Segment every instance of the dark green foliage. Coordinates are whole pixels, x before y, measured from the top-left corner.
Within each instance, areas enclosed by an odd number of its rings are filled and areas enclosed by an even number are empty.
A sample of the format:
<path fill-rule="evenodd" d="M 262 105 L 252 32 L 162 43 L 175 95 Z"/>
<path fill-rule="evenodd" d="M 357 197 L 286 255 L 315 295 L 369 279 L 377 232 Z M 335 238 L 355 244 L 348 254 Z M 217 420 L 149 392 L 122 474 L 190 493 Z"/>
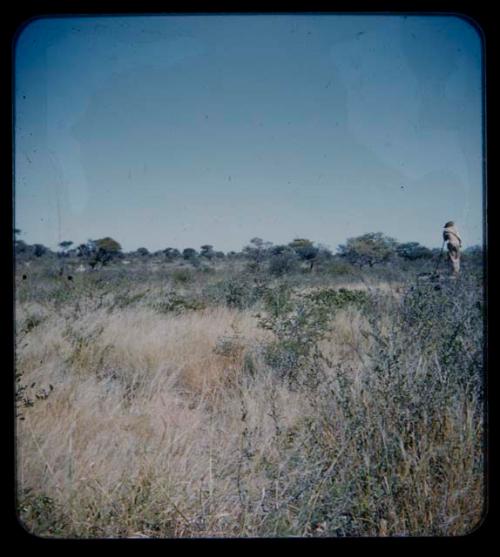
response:
<path fill-rule="evenodd" d="M 62 251 L 57 254 L 60 256 L 66 257 L 69 256 L 69 248 L 73 245 L 73 241 L 63 241 L 58 244 Z"/>
<path fill-rule="evenodd" d="M 293 249 L 301 261 L 309 262 L 311 270 L 315 260 L 318 256 L 320 251 L 318 247 L 314 246 L 310 240 L 298 238 L 293 240 L 288 246 Z"/>
<path fill-rule="evenodd" d="M 269 269 L 270 274 L 277 277 L 280 277 L 294 272 L 297 268 L 298 257 L 295 250 L 287 246 L 275 246 L 270 250 Z"/>
<path fill-rule="evenodd" d="M 259 272 L 261 269 L 263 264 L 267 257 L 272 244 L 263 240 L 263 239 L 257 237 L 250 240 L 250 244 L 245 247 L 242 252 L 248 260 L 248 269 L 253 272 Z"/>
<path fill-rule="evenodd" d="M 48 249 L 48 248 L 41 244 L 34 244 L 33 247 L 33 253 L 35 257 L 41 257 L 45 255 L 47 253 Z"/>
<path fill-rule="evenodd" d="M 327 288 L 312 292 L 306 295 L 305 298 L 312 301 L 315 305 L 328 311 L 341 309 L 351 305 L 361 308 L 367 304 L 369 300 L 369 296 L 365 291 L 355 290 L 348 290 L 344 288 L 341 288 L 337 290 L 332 288 Z"/>
<path fill-rule="evenodd" d="M 204 257 L 208 259 L 209 260 L 213 259 L 215 256 L 215 252 L 212 245 L 211 245 L 205 244 L 207 245 L 202 245 L 200 248 L 200 257 Z"/>
<path fill-rule="evenodd" d="M 183 259 L 190 263 L 191 265 L 195 267 L 199 267 L 200 263 L 197 251 L 195 249 L 191 248 L 185 248 L 182 253 Z"/>
<path fill-rule="evenodd" d="M 188 268 L 180 268 L 174 270 L 171 275 L 173 280 L 175 284 L 186 285 L 193 282 L 194 278 L 193 271 Z"/>
<path fill-rule="evenodd" d="M 190 260 L 196 258 L 198 254 L 197 253 L 195 249 L 191 248 L 185 248 L 182 253 L 183 258 L 186 260 Z"/>
<path fill-rule="evenodd" d="M 15 254 L 17 255 L 24 254 L 28 253 L 30 247 L 22 240 L 16 240 L 15 243 Z"/>
<path fill-rule="evenodd" d="M 328 273 L 333 276 L 346 277 L 350 276 L 354 274 L 355 270 L 352 265 L 348 262 L 342 259 L 337 256 L 335 256 L 325 269 Z"/>
<path fill-rule="evenodd" d="M 169 261 L 173 261 L 181 257 L 181 254 L 179 250 L 175 248 L 171 248 L 169 247 L 162 251 L 165 256 L 168 262 Z"/>
<path fill-rule="evenodd" d="M 422 259 L 429 259 L 433 257 L 432 251 L 424 246 L 421 245 L 417 242 L 409 242 L 397 245 L 396 250 L 397 255 L 402 258 L 408 260 L 412 261 Z"/>
<path fill-rule="evenodd" d="M 376 264 L 387 262 L 394 253 L 397 243 L 394 239 L 386 236 L 379 232 L 377 233 L 370 233 L 357 237 L 348 239 L 345 245 L 339 245 L 339 254 L 349 262 L 360 267 L 367 265 L 371 267 Z"/>
<path fill-rule="evenodd" d="M 90 240 L 85 244 L 80 244 L 77 248 L 77 256 L 80 257 L 84 257 L 86 258 L 91 256 L 95 249 L 94 243 Z"/>
<path fill-rule="evenodd" d="M 109 237 L 105 237 L 105 238 L 94 240 L 94 244 L 97 250 L 102 250 L 108 253 L 113 254 L 119 253 L 122 249 L 120 244 L 115 240 Z"/>
<path fill-rule="evenodd" d="M 216 305 L 221 304 L 228 307 L 242 309 L 252 307 L 259 299 L 262 293 L 262 289 L 257 285 L 253 283 L 245 276 L 241 276 L 218 281 L 206 287 L 204 291 L 204 295 L 210 304 Z"/>
<path fill-rule="evenodd" d="M 118 242 L 113 239 L 109 237 L 107 237 L 100 239 L 93 241 L 94 250 L 93 259 L 93 263 L 100 263 L 103 265 L 107 264 L 121 252 L 121 246 Z"/>
<path fill-rule="evenodd" d="M 318 343 L 326 337 L 330 330 L 332 320 L 336 311 L 351 305 L 362 307 L 368 302 L 368 295 L 363 292 L 356 292 L 345 290 L 324 289 L 306 293 L 295 293 L 287 284 L 282 284 L 275 288 L 267 289 L 264 298 L 266 313 L 260 316 L 259 325 L 263 328 L 273 332 L 276 338 L 266 346 L 266 360 L 269 365 L 277 370 L 279 374 L 294 382 L 298 379 L 300 371 L 311 370 L 311 365 L 315 366 L 316 359 L 320 356 Z"/>

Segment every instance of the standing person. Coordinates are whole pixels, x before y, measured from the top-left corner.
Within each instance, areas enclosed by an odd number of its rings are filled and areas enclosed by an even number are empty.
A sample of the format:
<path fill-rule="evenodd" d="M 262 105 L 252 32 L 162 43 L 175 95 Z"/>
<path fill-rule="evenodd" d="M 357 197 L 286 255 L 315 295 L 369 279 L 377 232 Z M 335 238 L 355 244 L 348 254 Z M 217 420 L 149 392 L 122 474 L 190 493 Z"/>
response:
<path fill-rule="evenodd" d="M 449 257 L 451 264 L 454 277 L 458 275 L 460 268 L 460 249 L 462 245 L 462 240 L 456 227 L 454 221 L 450 221 L 445 224 L 443 232 L 443 238 L 446 243 L 447 241 L 447 246 Z"/>

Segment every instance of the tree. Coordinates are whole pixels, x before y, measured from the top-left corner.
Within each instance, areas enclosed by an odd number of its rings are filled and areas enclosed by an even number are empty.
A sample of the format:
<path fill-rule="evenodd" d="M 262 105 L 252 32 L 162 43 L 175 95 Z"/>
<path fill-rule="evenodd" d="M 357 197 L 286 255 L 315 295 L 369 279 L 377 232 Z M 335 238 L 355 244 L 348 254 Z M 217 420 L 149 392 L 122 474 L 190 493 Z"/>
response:
<path fill-rule="evenodd" d="M 333 255 L 331 251 L 328 247 L 321 244 L 319 244 L 318 247 L 318 253 L 315 259 L 315 263 L 318 262 L 327 262 L 332 261 L 333 257 Z"/>
<path fill-rule="evenodd" d="M 206 258 L 210 260 L 215 256 L 215 253 L 212 245 L 205 244 L 207 245 L 203 245 L 199 248 L 201 249 L 200 256 Z"/>
<path fill-rule="evenodd" d="M 109 237 L 104 237 L 106 238 L 98 239 L 93 241 L 95 245 L 98 250 L 100 249 L 112 254 L 118 254 L 122 249 L 121 245 L 115 240 Z"/>
<path fill-rule="evenodd" d="M 58 245 L 61 249 L 62 250 L 58 255 L 63 257 L 68 256 L 68 251 L 71 245 L 73 245 L 73 242 L 71 241 L 63 241 L 58 244 Z"/>
<path fill-rule="evenodd" d="M 417 242 L 408 242 L 406 243 L 398 244 L 396 248 L 396 254 L 400 257 L 406 260 L 412 261 L 420 259 L 431 259 L 433 255 L 431 250 L 426 247 L 421 245 Z"/>
<path fill-rule="evenodd" d="M 269 271 L 273 276 L 282 276 L 285 274 L 293 272 L 297 267 L 297 263 L 299 258 L 295 250 L 289 246 L 283 245 L 272 246 L 270 250 Z"/>
<path fill-rule="evenodd" d="M 368 233 L 361 236 L 348 239 L 345 245 L 340 245 L 338 249 L 340 256 L 344 258 L 352 264 L 362 266 L 367 264 L 371 267 L 376 264 L 385 262 L 394 254 L 397 243 L 395 239 L 383 235 L 381 232 L 376 233 Z"/>
<path fill-rule="evenodd" d="M 182 253 L 183 258 L 194 266 L 194 267 L 198 267 L 200 264 L 200 262 L 198 258 L 198 254 L 196 250 L 192 248 L 185 248 Z"/>
<path fill-rule="evenodd" d="M 311 241 L 307 239 L 298 238 L 289 243 L 289 247 L 293 249 L 299 258 L 300 260 L 308 262 L 310 265 L 310 271 L 313 268 L 315 260 L 320 252 L 319 248 L 315 247 Z"/>
<path fill-rule="evenodd" d="M 48 249 L 48 248 L 41 244 L 34 244 L 33 247 L 33 254 L 37 257 L 41 257 L 47 253 Z"/>
<path fill-rule="evenodd" d="M 79 257 L 90 257 L 95 251 L 96 250 L 94 242 L 90 239 L 87 243 L 79 245 L 76 250 L 78 258 Z"/>
<path fill-rule="evenodd" d="M 109 237 L 106 237 L 101 239 L 90 241 L 91 250 L 93 251 L 93 260 L 94 265 L 99 262 L 104 265 L 120 254 L 122 248 L 120 244 L 115 240 Z"/>
<path fill-rule="evenodd" d="M 144 247 L 141 247 L 137 249 L 137 253 L 138 255 L 143 257 L 149 255 L 149 251 L 148 249 Z"/>
<path fill-rule="evenodd" d="M 29 246 L 22 240 L 16 240 L 15 245 L 15 253 L 18 254 L 26 254 L 28 251 Z"/>
<path fill-rule="evenodd" d="M 172 261 L 180 257 L 181 255 L 180 251 L 178 249 L 174 248 L 167 247 L 162 253 L 163 253 L 168 261 Z"/>
<path fill-rule="evenodd" d="M 186 260 L 188 260 L 193 259 L 197 257 L 197 252 L 195 249 L 191 248 L 185 248 L 182 253 L 183 258 Z"/>
<path fill-rule="evenodd" d="M 256 237 L 250 240 L 250 244 L 244 247 L 243 253 L 250 261 L 250 269 L 255 271 L 259 271 L 268 254 L 273 243 L 265 241 L 263 239 Z"/>

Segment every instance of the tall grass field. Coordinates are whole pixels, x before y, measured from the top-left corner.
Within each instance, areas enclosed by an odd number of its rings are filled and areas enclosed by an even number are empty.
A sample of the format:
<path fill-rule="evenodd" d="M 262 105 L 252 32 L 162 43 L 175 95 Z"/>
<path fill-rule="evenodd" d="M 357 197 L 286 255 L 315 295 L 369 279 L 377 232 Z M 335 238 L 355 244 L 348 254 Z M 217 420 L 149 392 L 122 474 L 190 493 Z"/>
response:
<path fill-rule="evenodd" d="M 466 265 L 457 280 L 423 281 L 414 273 L 344 273 L 334 269 L 300 269 L 277 276 L 249 269 L 243 261 L 219 261 L 197 266 L 147 258 L 125 264 L 119 259 L 97 269 L 78 272 L 79 262 L 68 262 L 63 273 L 42 257 L 17 262 L 15 281 L 16 484 L 18 517 L 29 533 L 46 538 L 142 538 L 433 536 L 463 536 L 479 526 L 484 513 L 484 302 L 482 273 Z"/>

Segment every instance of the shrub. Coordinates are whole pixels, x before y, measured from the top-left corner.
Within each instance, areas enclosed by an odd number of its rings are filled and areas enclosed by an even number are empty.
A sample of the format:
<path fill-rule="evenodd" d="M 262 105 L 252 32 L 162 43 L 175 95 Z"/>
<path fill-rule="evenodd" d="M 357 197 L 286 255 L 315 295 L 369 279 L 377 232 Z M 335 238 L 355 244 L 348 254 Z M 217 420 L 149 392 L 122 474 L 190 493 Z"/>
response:
<path fill-rule="evenodd" d="M 254 305 L 258 300 L 262 291 L 258 285 L 252 283 L 245 277 L 233 277 L 233 278 L 221 280 L 205 288 L 204 295 L 211 304 L 222 304 L 228 307 L 240 309 L 248 308 Z"/>
<path fill-rule="evenodd" d="M 185 285 L 193 282 L 194 278 L 193 273 L 190 269 L 185 268 L 183 269 L 175 269 L 172 273 L 172 279 L 174 282 L 174 284 L 178 284 Z"/>
<path fill-rule="evenodd" d="M 203 301 L 195 298 L 185 297 L 172 292 L 167 295 L 159 301 L 152 304 L 153 309 L 161 313 L 169 313 L 171 312 L 179 314 L 188 311 L 196 311 L 204 309 L 206 306 Z"/>
<path fill-rule="evenodd" d="M 298 257 L 295 251 L 291 248 L 287 246 L 276 246 L 271 249 L 271 254 L 269 262 L 269 271 L 271 275 L 279 277 L 290 274 L 298 269 Z"/>
<path fill-rule="evenodd" d="M 294 293 L 286 284 L 282 284 L 275 288 L 267 290 L 264 297 L 266 312 L 265 316 L 259 316 L 259 326 L 274 333 L 275 339 L 266 346 L 266 362 L 281 374 L 293 382 L 297 379 L 301 370 L 309 370 L 316 365 L 317 359 L 322 357 L 319 348 L 319 342 L 324 339 L 331 329 L 331 324 L 336 311 L 349 305 L 363 306 L 368 300 L 367 294 L 363 292 L 354 292 L 343 289 L 336 291 L 332 289 L 326 289 L 303 294 Z"/>

